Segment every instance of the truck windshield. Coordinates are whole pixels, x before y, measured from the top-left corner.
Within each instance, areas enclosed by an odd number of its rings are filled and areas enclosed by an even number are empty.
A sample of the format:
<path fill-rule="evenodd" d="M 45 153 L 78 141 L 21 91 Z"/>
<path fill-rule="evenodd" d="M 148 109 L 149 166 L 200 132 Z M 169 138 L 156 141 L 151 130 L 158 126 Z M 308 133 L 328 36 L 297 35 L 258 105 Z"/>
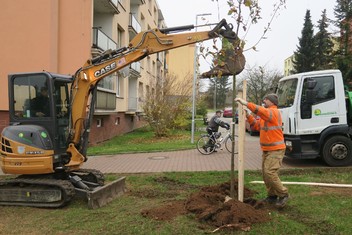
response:
<path fill-rule="evenodd" d="M 277 90 L 278 98 L 278 106 L 279 108 L 290 107 L 293 105 L 295 98 L 296 91 L 297 87 L 297 81 L 299 81 L 296 78 L 292 79 L 286 80 L 279 82 L 278 87 L 278 92 Z"/>

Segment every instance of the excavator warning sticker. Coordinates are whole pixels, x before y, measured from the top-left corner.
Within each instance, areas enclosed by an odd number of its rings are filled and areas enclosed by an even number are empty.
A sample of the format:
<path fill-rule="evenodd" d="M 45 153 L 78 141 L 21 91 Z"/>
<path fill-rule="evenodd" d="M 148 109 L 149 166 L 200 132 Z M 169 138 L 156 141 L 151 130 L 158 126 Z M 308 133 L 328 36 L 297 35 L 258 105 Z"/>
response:
<path fill-rule="evenodd" d="M 126 63 L 126 60 L 124 56 L 122 59 L 121 57 L 120 61 L 119 59 L 117 63 L 119 67 L 120 66 Z"/>

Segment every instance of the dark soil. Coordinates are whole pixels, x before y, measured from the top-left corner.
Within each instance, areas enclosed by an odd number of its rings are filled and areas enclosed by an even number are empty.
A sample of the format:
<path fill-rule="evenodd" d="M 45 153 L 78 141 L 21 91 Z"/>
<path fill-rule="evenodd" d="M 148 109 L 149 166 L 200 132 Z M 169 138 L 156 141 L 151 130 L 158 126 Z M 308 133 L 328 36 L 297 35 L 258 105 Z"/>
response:
<path fill-rule="evenodd" d="M 199 221 L 215 227 L 219 229 L 226 228 L 248 230 L 252 224 L 270 221 L 270 217 L 268 209 L 263 203 L 259 203 L 255 200 L 250 198 L 257 193 L 245 188 L 244 191 L 244 202 L 241 202 L 236 199 L 231 199 L 227 197 L 230 195 L 230 183 L 224 183 L 219 185 L 206 187 L 201 188 L 199 192 L 196 192 L 190 195 L 188 199 L 184 201 L 174 201 L 168 202 L 164 205 L 156 208 L 146 209 L 141 212 L 143 216 L 159 220 L 171 220 L 179 215 L 183 215 L 189 213 L 193 213 L 197 219 Z M 237 193 L 238 189 L 235 189 L 235 194 Z M 238 199 L 238 194 L 234 196 Z M 237 183 L 235 183 L 235 188 L 237 187 Z"/>

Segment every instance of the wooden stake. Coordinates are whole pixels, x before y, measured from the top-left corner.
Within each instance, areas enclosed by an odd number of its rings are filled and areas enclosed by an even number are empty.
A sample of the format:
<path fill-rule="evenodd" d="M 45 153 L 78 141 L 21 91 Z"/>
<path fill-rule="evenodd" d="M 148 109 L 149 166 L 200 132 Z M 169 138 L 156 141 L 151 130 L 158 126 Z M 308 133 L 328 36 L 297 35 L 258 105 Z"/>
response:
<path fill-rule="evenodd" d="M 244 152 L 245 132 L 245 112 L 241 104 L 241 109 L 238 110 L 239 120 L 238 129 L 238 200 L 242 202 L 243 202 L 244 196 Z M 246 100 L 246 86 L 247 88 L 246 80 L 243 81 L 243 85 L 242 98 Z"/>

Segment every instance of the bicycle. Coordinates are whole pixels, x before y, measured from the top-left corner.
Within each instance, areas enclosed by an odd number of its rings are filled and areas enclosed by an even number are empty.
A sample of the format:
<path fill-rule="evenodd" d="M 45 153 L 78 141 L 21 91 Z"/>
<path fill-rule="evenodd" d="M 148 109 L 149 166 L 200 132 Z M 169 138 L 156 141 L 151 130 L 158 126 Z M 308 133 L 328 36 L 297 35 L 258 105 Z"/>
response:
<path fill-rule="evenodd" d="M 217 132 L 212 132 L 212 134 L 202 134 L 200 138 L 197 142 L 197 149 L 200 153 L 204 155 L 208 155 L 214 152 L 218 149 L 223 149 L 221 148 L 224 144 L 228 152 L 232 153 L 232 135 L 230 130 L 230 128 L 222 138 L 221 133 Z M 238 148 L 237 139 L 238 135 L 235 135 L 235 154 L 239 153 L 238 152 L 237 150 Z"/>

